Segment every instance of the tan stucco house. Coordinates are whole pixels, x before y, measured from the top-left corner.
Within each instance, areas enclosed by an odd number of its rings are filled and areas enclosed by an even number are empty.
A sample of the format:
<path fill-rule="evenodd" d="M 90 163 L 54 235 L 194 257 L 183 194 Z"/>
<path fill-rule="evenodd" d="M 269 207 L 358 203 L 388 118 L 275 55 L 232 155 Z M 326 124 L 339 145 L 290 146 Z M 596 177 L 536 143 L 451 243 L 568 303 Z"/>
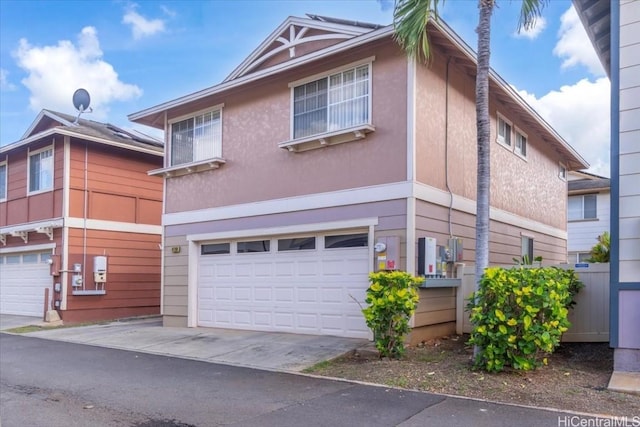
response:
<path fill-rule="evenodd" d="M 393 267 L 418 273 L 418 238 L 431 236 L 443 245 L 451 235 L 462 239 L 464 250 L 457 262 L 474 263 L 476 169 L 475 80 L 475 53 L 442 21 L 428 24 L 434 55 L 428 66 L 408 58 L 393 40 L 393 26 L 379 26 L 311 15 L 307 18 L 289 17 L 221 83 L 130 115 L 130 120 L 166 131 L 165 165 L 150 173 L 165 178 L 163 289 L 162 315 L 166 326 L 200 326 L 362 337 L 370 336 L 359 308 L 368 285 L 368 274 L 379 265 L 373 246 L 384 237 L 399 239 Z M 490 82 L 492 134 L 491 157 L 491 263 L 505 264 L 522 255 L 542 256 L 547 262 L 567 262 L 567 171 L 588 167 L 585 161 L 492 70 Z M 445 333 L 455 328 L 455 289 L 426 289 L 420 297 L 430 301 L 414 317 L 414 332 Z"/>

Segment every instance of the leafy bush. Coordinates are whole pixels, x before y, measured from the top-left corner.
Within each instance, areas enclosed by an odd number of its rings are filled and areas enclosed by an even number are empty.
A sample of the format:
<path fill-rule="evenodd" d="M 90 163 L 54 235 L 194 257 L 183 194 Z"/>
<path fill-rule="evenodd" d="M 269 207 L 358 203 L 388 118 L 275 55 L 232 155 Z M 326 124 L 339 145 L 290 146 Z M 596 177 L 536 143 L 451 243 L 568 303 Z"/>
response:
<path fill-rule="evenodd" d="M 561 336 L 570 326 L 568 319 L 568 309 L 574 304 L 573 297 L 583 285 L 578 279 L 573 270 L 564 270 L 556 267 L 530 268 L 517 267 L 509 269 L 497 268 L 487 268 L 480 282 L 479 290 L 471 296 L 471 300 L 467 307 L 471 313 L 471 320 L 474 326 L 469 342 L 479 347 L 474 366 L 489 371 L 501 371 L 508 365 L 516 369 L 531 370 L 547 362 L 545 355 L 553 352 L 560 342 Z"/>
<path fill-rule="evenodd" d="M 368 327 L 373 331 L 375 343 L 381 357 L 399 358 L 405 353 L 404 340 L 409 331 L 409 320 L 416 308 L 419 299 L 417 286 L 422 280 L 405 272 L 395 271 L 391 272 L 384 271 L 369 274 L 371 284 L 367 290 L 366 303 L 370 305 L 362 310 Z"/>

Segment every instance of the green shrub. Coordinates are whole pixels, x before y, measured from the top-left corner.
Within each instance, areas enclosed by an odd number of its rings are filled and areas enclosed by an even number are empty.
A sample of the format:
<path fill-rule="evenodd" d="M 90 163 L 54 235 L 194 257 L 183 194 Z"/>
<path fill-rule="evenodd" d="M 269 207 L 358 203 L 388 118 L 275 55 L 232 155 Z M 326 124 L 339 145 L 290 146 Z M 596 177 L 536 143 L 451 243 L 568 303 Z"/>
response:
<path fill-rule="evenodd" d="M 488 371 L 501 371 L 507 366 L 523 370 L 530 370 L 547 363 L 546 355 L 552 353 L 559 344 L 562 335 L 570 326 L 567 316 L 569 307 L 574 304 L 573 297 L 583 285 L 572 270 L 564 270 L 556 267 L 530 268 L 515 267 L 510 269 L 496 268 L 487 268 L 479 284 L 479 290 L 471 296 L 471 300 L 467 307 L 471 313 L 471 321 L 474 326 L 471 335 L 470 342 L 479 348 L 475 361 L 475 366 Z"/>
<path fill-rule="evenodd" d="M 369 277 L 371 284 L 368 289 L 365 301 L 369 306 L 362 310 L 367 324 L 374 334 L 374 340 L 381 357 L 398 358 L 405 354 L 404 340 L 409 331 L 409 320 L 416 308 L 419 299 L 417 286 L 422 280 L 405 272 L 395 271 L 391 272 L 383 271 L 384 272 L 371 273 Z"/>

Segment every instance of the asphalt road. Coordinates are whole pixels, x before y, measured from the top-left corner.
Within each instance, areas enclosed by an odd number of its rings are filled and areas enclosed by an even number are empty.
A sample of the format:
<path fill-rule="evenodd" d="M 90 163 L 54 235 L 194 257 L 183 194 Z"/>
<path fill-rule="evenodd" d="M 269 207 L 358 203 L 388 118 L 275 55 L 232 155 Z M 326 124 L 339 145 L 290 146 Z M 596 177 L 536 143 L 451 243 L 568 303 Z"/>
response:
<path fill-rule="evenodd" d="M 264 371 L 128 351 L 110 349 L 0 333 L 0 422 L 3 427 L 112 426 L 153 427 L 220 426 L 415 426 L 424 425 L 461 426 L 540 425 L 557 426 L 560 413 L 464 400 L 431 394 L 376 387 L 291 374 Z"/>

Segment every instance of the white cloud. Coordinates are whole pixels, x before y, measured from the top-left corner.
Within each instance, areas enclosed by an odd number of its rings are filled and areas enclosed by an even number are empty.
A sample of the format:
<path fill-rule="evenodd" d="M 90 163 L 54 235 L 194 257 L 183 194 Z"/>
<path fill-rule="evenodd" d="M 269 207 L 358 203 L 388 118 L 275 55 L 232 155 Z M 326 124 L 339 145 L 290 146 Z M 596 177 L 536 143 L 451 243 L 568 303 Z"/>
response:
<path fill-rule="evenodd" d="M 518 32 L 517 30 L 514 34 L 514 37 L 519 38 L 526 38 L 532 40 L 538 37 L 547 26 L 547 20 L 543 17 L 538 17 L 530 28 L 527 29 L 523 28 Z"/>
<path fill-rule="evenodd" d="M 547 121 L 553 126 L 556 130 L 590 165 L 589 171 L 600 175 L 609 176 L 610 172 L 610 84 L 607 78 L 599 78 L 594 82 L 584 79 L 571 86 L 563 86 L 557 91 L 552 91 L 539 98 L 524 91 L 518 91 L 521 96 Z"/>
<path fill-rule="evenodd" d="M 135 9 L 138 5 L 132 4 L 127 10 L 122 20 L 122 23 L 131 25 L 132 32 L 133 36 L 136 40 L 165 31 L 165 22 L 160 19 L 148 19 L 139 14 Z"/>
<path fill-rule="evenodd" d="M 92 97 L 91 106 L 94 111 L 94 117 L 98 120 L 106 119 L 109 111 L 108 105 L 115 101 L 125 101 L 142 96 L 142 90 L 135 85 L 127 84 L 120 81 L 117 73 L 111 65 L 102 59 L 103 53 L 100 48 L 96 30 L 92 27 L 84 27 L 78 37 L 77 46 L 67 40 L 59 41 L 57 45 L 39 47 L 30 45 L 26 39 L 21 39 L 18 49 L 14 54 L 20 67 L 26 71 L 27 75 L 21 82 L 30 90 L 29 106 L 37 112 L 44 108 L 68 112 L 72 108 L 72 96 L 75 90 L 82 87 L 89 91 Z"/>
<path fill-rule="evenodd" d="M 553 50 L 553 54 L 563 59 L 562 66 L 563 69 L 569 68 L 580 65 L 585 66 L 594 76 L 603 76 L 605 73 L 600 61 L 597 56 L 581 21 L 572 5 L 561 17 L 561 26 L 558 35 L 559 39 Z"/>
<path fill-rule="evenodd" d="M 15 85 L 11 84 L 8 78 L 9 72 L 5 69 L 0 68 L 0 90 L 3 91 L 11 91 L 16 89 Z"/>

